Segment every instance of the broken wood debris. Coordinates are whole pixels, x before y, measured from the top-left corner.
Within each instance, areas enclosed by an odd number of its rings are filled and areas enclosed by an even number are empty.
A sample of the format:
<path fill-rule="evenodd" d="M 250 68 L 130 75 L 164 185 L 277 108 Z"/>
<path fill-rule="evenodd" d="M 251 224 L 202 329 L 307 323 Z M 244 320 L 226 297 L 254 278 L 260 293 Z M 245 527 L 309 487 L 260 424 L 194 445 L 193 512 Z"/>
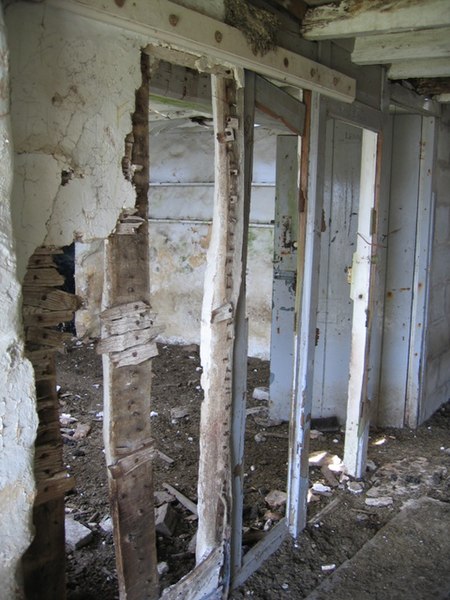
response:
<path fill-rule="evenodd" d="M 319 522 L 323 517 L 336 509 L 343 500 L 343 496 L 338 496 L 332 500 L 322 509 L 317 513 L 312 518 L 308 520 L 308 525 L 313 525 Z"/>
<path fill-rule="evenodd" d="M 163 483 L 163 487 L 171 494 L 186 508 L 192 513 L 196 516 L 198 514 L 197 510 L 197 506 L 195 502 L 194 502 L 174 487 L 167 483 Z"/>

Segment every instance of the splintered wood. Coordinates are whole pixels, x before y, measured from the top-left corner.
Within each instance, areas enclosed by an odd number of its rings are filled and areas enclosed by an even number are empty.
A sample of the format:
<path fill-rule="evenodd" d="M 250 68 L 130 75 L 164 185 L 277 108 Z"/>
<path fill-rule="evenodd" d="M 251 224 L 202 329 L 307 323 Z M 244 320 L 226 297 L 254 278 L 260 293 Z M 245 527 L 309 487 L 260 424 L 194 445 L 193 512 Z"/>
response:
<path fill-rule="evenodd" d="M 64 284 L 64 277 L 59 273 L 53 260 L 53 255 L 63 253 L 59 248 L 38 248 L 30 259 L 23 287 L 23 315 L 26 343 L 26 355 L 34 367 L 39 424 L 36 438 L 34 467 L 37 489 L 33 514 L 35 538 L 23 558 L 24 581 L 27 598 L 45 600 L 65 597 L 64 498 L 64 494 L 74 486 L 73 480 L 64 468 L 60 430 L 58 400 L 56 390 L 55 352 L 63 347 L 66 335 L 55 327 L 59 324 L 71 320 L 79 304 L 75 295 L 56 289 Z"/>
<path fill-rule="evenodd" d="M 124 173 L 133 183 L 136 193 L 136 210 L 123 212 L 113 233 L 105 243 L 105 271 L 104 304 L 107 308 L 102 314 L 102 337 L 96 350 L 103 354 L 105 395 L 104 418 L 104 433 L 112 520 L 120 598 L 124 600 L 151 600 L 158 597 L 158 585 L 152 467 L 154 452 L 151 436 L 150 414 L 151 360 L 157 353 L 155 339 L 161 329 L 154 326 L 155 315 L 151 312 L 150 301 L 148 223 L 149 145 L 148 113 L 149 93 L 149 57 L 143 54 L 141 58 L 142 85 L 136 92 L 136 109 L 132 116 L 133 132 L 125 139 L 125 155 L 122 162 Z"/>

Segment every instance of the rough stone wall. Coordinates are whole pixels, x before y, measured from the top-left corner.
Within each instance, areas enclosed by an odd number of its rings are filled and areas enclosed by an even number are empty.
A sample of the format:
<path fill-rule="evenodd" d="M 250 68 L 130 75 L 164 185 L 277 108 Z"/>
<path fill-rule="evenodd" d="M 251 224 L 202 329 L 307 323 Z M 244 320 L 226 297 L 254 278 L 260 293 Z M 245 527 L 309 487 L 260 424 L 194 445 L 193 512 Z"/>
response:
<path fill-rule="evenodd" d="M 2 6 L 0 6 L 0 283 L 0 304 L 1 308 L 0 329 L 0 538 L 0 567 L 1 597 L 7 599 L 21 598 L 19 563 L 21 556 L 31 541 L 31 514 L 34 497 L 33 458 L 34 442 L 37 425 L 35 405 L 33 372 L 30 363 L 24 359 L 20 317 L 20 288 L 16 275 L 16 259 L 12 233 L 10 200 L 12 180 L 12 146 L 9 109 L 8 53 Z"/>
<path fill-rule="evenodd" d="M 14 3 L 5 10 L 5 19 L 9 34 L 11 61 L 12 128 L 16 155 L 13 195 L 13 223 L 18 246 L 18 266 L 19 278 L 23 277 L 28 258 L 40 244 L 68 245 L 75 239 L 85 242 L 106 237 L 114 227 L 121 208 L 134 203 L 133 187 L 122 176 L 121 161 L 124 151 L 124 137 L 130 131 L 135 89 L 140 85 L 140 47 L 146 44 L 144 40 L 113 27 L 76 16 L 64 10 L 42 4 Z"/>
<path fill-rule="evenodd" d="M 436 192 L 435 225 L 433 239 L 427 336 L 426 381 L 425 400 L 422 404 L 420 420 L 424 420 L 430 415 L 443 403 L 449 400 L 450 396 L 450 246 L 450 107 L 445 105 L 438 129 L 437 152 L 437 161 L 435 167 L 435 188 Z"/>

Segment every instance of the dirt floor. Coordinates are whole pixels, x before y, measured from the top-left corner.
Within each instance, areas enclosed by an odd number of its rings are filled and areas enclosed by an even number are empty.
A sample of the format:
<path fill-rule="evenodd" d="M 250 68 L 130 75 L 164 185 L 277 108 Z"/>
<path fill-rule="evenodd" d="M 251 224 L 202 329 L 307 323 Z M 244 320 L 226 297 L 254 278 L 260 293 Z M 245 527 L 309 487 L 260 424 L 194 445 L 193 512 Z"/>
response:
<path fill-rule="evenodd" d="M 416 431 L 392 429 L 372 430 L 369 443 L 369 468 L 364 479 L 358 482 L 346 478 L 339 470 L 339 460 L 343 455 L 343 434 L 341 430 L 320 433 L 311 442 L 311 484 L 316 484 L 309 506 L 309 524 L 296 542 L 287 540 L 264 567 L 231 595 L 234 600 L 250 597 L 263 600 L 304 598 L 331 572 L 360 549 L 401 507 L 406 500 L 426 495 L 450 503 L 450 403 Z M 76 480 L 76 489 L 66 496 L 66 514 L 90 528 L 94 536 L 87 545 L 67 553 L 68 600 L 113 600 L 118 598 L 113 542 L 110 528 L 106 473 L 102 435 L 102 377 L 101 358 L 95 353 L 94 344 L 74 340 L 58 358 L 58 380 L 65 462 Z M 165 484 L 169 484 L 196 502 L 199 414 L 202 395 L 200 384 L 201 369 L 197 347 L 159 346 L 160 355 L 153 362 L 153 380 L 151 414 L 154 436 L 158 449 L 167 456 L 155 462 L 155 500 L 157 504 L 170 502 L 178 520 L 172 536 L 158 535 L 158 554 L 162 569 L 161 588 L 173 584 L 194 566 L 192 539 L 196 529 L 195 516 L 166 492 Z M 286 424 L 268 428 L 255 408 L 264 405 L 264 401 L 252 399 L 253 388 L 268 385 L 269 374 L 268 363 L 255 359 L 248 359 L 248 412 L 246 438 L 245 473 L 244 551 L 264 535 L 283 514 L 284 508 L 267 498 L 270 491 L 286 491 L 288 432 Z M 395 599 L 386 590 L 378 597 L 375 589 L 373 598 Z M 398 557 L 400 567 L 411 549 L 405 549 L 405 555 Z M 321 512 L 326 507 L 331 509 L 325 514 Z"/>

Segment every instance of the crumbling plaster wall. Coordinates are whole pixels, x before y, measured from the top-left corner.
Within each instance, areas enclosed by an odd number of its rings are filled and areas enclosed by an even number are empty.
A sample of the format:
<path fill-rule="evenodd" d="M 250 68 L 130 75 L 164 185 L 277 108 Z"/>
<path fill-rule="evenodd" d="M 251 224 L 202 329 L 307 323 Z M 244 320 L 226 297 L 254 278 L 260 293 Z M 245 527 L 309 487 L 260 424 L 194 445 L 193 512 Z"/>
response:
<path fill-rule="evenodd" d="M 1 308 L 0 329 L 0 538 L 0 567 L 1 597 L 6 599 L 21 598 L 19 566 L 21 555 L 30 543 L 32 534 L 31 514 L 35 490 L 33 472 L 34 441 L 37 427 L 37 417 L 35 409 L 34 380 L 31 365 L 23 356 L 23 342 L 21 338 L 20 309 L 20 288 L 16 274 L 16 259 L 11 220 L 12 148 L 9 107 L 8 52 L 2 8 L 0 4 L 0 283 L 0 304 Z"/>
<path fill-rule="evenodd" d="M 420 421 L 425 420 L 429 416 L 443 403 L 450 399 L 450 245 L 450 106 L 443 106 L 443 112 L 438 127 L 437 152 L 437 160 L 435 166 L 435 188 L 436 192 L 435 201 L 435 225 L 433 238 L 427 335 L 425 380 L 426 384 L 424 402 L 422 402 Z"/>
<path fill-rule="evenodd" d="M 13 198 L 13 221 L 18 250 L 18 277 L 23 278 L 28 258 L 40 244 L 68 245 L 75 239 L 89 241 L 106 237 L 114 227 L 121 207 L 134 205 L 134 194 L 131 184 L 125 181 L 120 166 L 124 148 L 124 138 L 131 128 L 130 116 L 134 105 L 134 93 L 140 82 L 140 48 L 146 41 L 114 27 L 76 16 L 64 10 L 41 4 L 15 3 L 6 8 L 5 16 L 11 55 L 11 79 L 12 121 L 15 155 Z"/>

